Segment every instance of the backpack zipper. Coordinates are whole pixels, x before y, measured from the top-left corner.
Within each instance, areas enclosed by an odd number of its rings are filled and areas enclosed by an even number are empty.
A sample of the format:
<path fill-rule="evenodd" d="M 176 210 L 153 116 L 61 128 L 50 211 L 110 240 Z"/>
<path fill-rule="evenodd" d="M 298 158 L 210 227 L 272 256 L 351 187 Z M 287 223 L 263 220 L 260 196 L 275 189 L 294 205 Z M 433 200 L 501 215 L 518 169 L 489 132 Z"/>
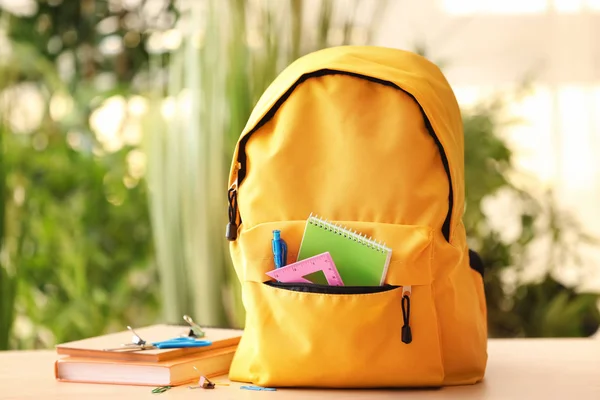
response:
<path fill-rule="evenodd" d="M 406 344 L 412 343 L 412 334 L 410 326 L 410 297 L 412 293 L 412 286 L 403 286 L 402 302 L 403 324 L 401 333 L 402 341 Z"/>
<path fill-rule="evenodd" d="M 286 290 L 308 293 L 313 293 L 339 295 L 368 294 L 381 293 L 399 288 L 400 286 L 386 284 L 382 286 L 332 286 L 323 284 L 279 282 L 267 281 L 265 285 Z"/>
<path fill-rule="evenodd" d="M 274 117 L 274 115 L 291 94 L 300 84 L 313 77 L 320 77 L 328 75 L 345 75 L 350 76 L 391 87 L 401 91 L 411 97 L 420 108 L 427 130 L 438 148 L 444 169 L 446 173 L 449 184 L 449 192 L 448 201 L 449 205 L 448 212 L 442 226 L 442 232 L 445 239 L 450 242 L 450 222 L 453 210 L 453 191 L 452 182 L 447 155 L 441 143 L 421 105 L 413 95 L 392 82 L 375 78 L 365 75 L 343 71 L 327 69 L 323 69 L 302 75 L 277 101 L 273 106 L 256 125 L 244 136 L 240 138 L 238 145 L 238 154 L 237 165 L 235 171 L 236 175 L 236 185 L 234 189 L 236 193 L 233 200 L 229 199 L 230 218 L 227 227 L 227 240 L 234 241 L 237 237 L 237 227 L 239 226 L 236 222 L 237 217 L 233 218 L 231 216 L 232 208 L 234 214 L 237 215 L 237 190 L 244 179 L 246 174 L 246 143 L 252 135 Z M 235 233 L 231 232 L 235 227 Z"/>
<path fill-rule="evenodd" d="M 402 309 L 403 325 L 401 331 L 401 339 L 403 343 L 408 344 L 412 342 L 412 332 L 410 326 L 410 297 L 412 293 L 412 286 L 408 285 L 404 286 L 391 285 L 387 284 L 382 286 L 332 286 L 320 284 L 304 283 L 289 283 L 266 281 L 264 284 L 271 287 L 298 292 L 337 295 L 372 294 L 390 291 L 402 287 L 402 296 L 401 305 Z"/>
<path fill-rule="evenodd" d="M 226 238 L 230 241 L 235 241 L 237 238 L 237 233 L 239 225 L 237 221 L 238 221 L 237 192 L 239 177 L 238 172 L 240 168 L 240 163 L 238 162 L 235 166 L 233 172 L 235 179 L 228 190 L 228 222 L 226 228 Z M 240 224 L 241 222 L 241 216 L 240 218 Z"/>
<path fill-rule="evenodd" d="M 226 238 L 230 241 L 235 241 L 237 238 L 237 232 L 238 228 L 237 219 L 237 189 L 233 187 L 228 190 L 228 213 L 229 221 L 226 227 Z"/>

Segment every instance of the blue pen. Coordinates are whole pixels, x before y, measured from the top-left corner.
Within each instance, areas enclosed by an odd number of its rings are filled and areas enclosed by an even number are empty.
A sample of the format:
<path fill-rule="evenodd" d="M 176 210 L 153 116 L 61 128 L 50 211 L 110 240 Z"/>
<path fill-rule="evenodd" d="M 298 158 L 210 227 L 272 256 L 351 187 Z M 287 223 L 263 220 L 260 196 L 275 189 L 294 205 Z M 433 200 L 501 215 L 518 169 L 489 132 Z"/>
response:
<path fill-rule="evenodd" d="M 274 257 L 275 268 L 280 268 L 286 265 L 287 259 L 287 245 L 283 239 L 281 239 L 280 232 L 279 230 L 274 230 L 273 232 L 272 249 Z"/>

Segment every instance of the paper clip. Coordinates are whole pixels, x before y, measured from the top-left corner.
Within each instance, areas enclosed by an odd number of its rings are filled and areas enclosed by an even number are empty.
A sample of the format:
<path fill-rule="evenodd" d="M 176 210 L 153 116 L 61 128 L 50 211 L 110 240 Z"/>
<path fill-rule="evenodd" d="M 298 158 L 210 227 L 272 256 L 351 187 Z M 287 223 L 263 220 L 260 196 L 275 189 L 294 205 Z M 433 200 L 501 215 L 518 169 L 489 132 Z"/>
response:
<path fill-rule="evenodd" d="M 160 386 L 162 387 L 157 387 L 152 390 L 152 393 L 158 394 L 163 393 L 172 388 L 170 387 L 172 386 Z"/>
<path fill-rule="evenodd" d="M 187 335 L 188 337 L 201 338 L 205 336 L 205 333 L 199 325 L 193 321 L 191 317 L 187 315 L 183 316 L 184 321 L 190 325 L 190 329 Z"/>
<path fill-rule="evenodd" d="M 246 390 L 261 391 L 276 391 L 276 389 L 274 388 L 263 387 L 251 385 L 243 385 L 245 386 L 240 386 L 240 389 Z"/>

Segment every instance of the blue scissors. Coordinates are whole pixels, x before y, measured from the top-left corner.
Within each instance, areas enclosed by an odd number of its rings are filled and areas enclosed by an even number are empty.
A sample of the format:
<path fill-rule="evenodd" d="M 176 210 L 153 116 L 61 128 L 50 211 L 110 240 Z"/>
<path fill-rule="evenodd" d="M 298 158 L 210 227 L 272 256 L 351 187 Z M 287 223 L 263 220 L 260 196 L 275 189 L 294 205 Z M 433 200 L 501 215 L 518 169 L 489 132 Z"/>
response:
<path fill-rule="evenodd" d="M 145 348 L 165 349 L 182 348 L 188 348 L 203 347 L 208 346 L 212 344 L 212 342 L 208 340 L 198 340 L 194 338 L 190 337 L 178 337 L 172 339 L 156 342 L 150 343 L 152 345 L 144 344 Z"/>
<path fill-rule="evenodd" d="M 209 346 L 213 343 L 208 340 L 198 340 L 193 337 L 179 337 L 162 341 L 150 343 L 144 340 L 129 326 L 126 327 L 133 333 L 132 342 L 127 344 L 123 344 L 120 348 L 106 349 L 104 351 L 137 351 L 144 350 L 163 349 L 186 348 L 192 348 Z"/>

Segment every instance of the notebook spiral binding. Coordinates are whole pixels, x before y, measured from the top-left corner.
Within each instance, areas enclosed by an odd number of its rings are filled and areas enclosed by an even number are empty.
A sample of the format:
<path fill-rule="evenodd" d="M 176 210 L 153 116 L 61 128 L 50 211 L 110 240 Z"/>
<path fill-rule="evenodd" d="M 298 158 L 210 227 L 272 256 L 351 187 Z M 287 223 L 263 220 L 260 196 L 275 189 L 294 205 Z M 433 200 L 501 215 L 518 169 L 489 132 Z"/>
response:
<path fill-rule="evenodd" d="M 315 215 L 311 214 L 308 219 L 308 223 L 330 231 L 353 240 L 379 252 L 384 253 L 391 251 L 383 242 L 373 240 L 372 237 L 368 237 L 349 229 L 346 227 L 321 218 Z"/>

